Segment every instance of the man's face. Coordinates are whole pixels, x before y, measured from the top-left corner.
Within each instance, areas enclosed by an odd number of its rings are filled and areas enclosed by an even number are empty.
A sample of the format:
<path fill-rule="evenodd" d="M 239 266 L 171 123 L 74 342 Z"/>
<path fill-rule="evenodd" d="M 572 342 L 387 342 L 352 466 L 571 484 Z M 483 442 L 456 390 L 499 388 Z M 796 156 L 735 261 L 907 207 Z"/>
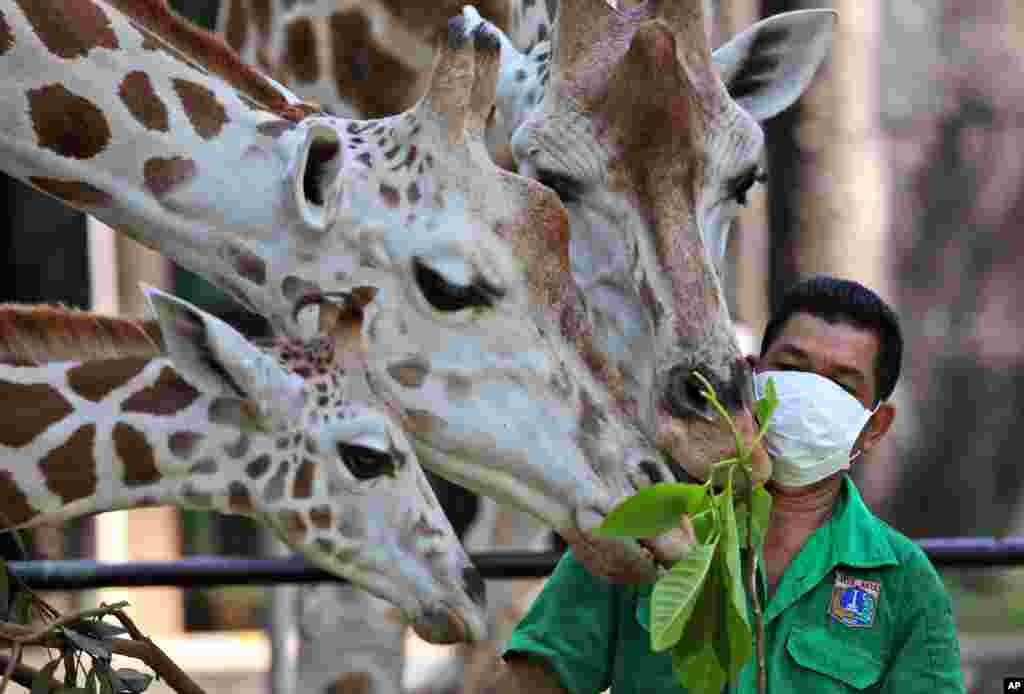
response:
<path fill-rule="evenodd" d="M 796 313 L 785 322 L 779 334 L 759 362 L 757 368 L 758 372 L 772 370 L 784 371 L 789 370 L 811 372 L 831 380 L 855 397 L 867 409 L 874 409 L 877 390 L 875 363 L 880 346 L 878 338 L 873 332 L 845 323 L 831 323 L 806 313 Z"/>
<path fill-rule="evenodd" d="M 796 313 L 787 320 L 766 353 L 756 363 L 756 370 L 760 372 L 773 370 L 782 371 L 789 370 L 811 372 L 831 380 L 852 395 L 868 410 L 874 409 L 878 391 L 875 363 L 881 345 L 875 333 L 843 322 L 831 323 L 806 313 Z M 869 451 L 889 429 L 895 413 L 894 407 L 888 402 L 881 404 L 863 429 L 854 445 L 854 450 Z"/>

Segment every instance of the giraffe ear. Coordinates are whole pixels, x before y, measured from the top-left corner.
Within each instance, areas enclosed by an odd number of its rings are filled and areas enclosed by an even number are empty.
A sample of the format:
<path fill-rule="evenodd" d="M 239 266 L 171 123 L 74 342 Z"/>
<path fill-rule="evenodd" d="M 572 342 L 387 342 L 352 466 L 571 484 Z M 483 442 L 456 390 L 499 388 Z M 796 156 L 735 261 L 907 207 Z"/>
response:
<path fill-rule="evenodd" d="M 770 118 L 792 105 L 806 89 L 827 54 L 838 15 L 834 10 L 816 9 L 782 13 L 761 21 L 713 52 L 713 59 L 730 94 L 737 103 L 759 121 Z"/>
<path fill-rule="evenodd" d="M 250 412 L 250 424 L 259 428 L 271 427 L 293 421 L 301 415 L 303 404 L 303 382 L 300 377 L 287 371 L 250 341 L 226 323 L 189 303 L 153 287 L 143 285 L 142 289 L 151 312 L 159 323 L 170 360 L 183 377 L 203 392 L 228 395 L 246 399 L 256 406 L 256 412 Z"/>

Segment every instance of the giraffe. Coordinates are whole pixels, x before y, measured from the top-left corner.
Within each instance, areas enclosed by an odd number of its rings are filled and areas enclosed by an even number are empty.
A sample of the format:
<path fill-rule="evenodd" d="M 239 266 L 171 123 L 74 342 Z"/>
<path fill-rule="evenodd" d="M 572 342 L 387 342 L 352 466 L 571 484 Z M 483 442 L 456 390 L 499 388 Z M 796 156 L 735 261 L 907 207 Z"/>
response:
<path fill-rule="evenodd" d="M 633 412 L 661 451 L 695 477 L 706 478 L 708 464 L 723 457 L 719 425 L 692 374 L 696 370 L 711 382 L 744 433 L 753 431 L 749 370 L 739 350 L 722 289 L 722 264 L 728 228 L 752 186 L 763 177 L 759 167 L 764 137 L 758 122 L 792 105 L 808 85 L 827 50 L 836 14 L 828 9 L 787 13 L 762 21 L 712 54 L 708 51 L 703 1 L 654 0 L 619 10 L 603 0 L 561 0 L 545 95 L 512 134 L 511 146 L 519 171 L 557 191 L 570 216 L 572 274 L 583 295 L 607 380 L 618 385 L 614 395 L 622 407 Z"/>
<path fill-rule="evenodd" d="M 247 515 L 271 527 L 288 544 L 311 561 L 394 605 L 423 638 L 438 643 L 481 639 L 485 635 L 484 584 L 438 504 L 407 439 L 386 412 L 350 397 L 361 357 L 344 333 L 358 335 L 358 301 L 336 333 L 305 342 L 283 337 L 262 351 L 220 320 L 157 289 L 146 288 L 147 301 L 159 320 L 160 331 L 125 320 L 100 319 L 59 309 L 29 310 L 5 305 L 0 311 L 5 362 L 0 368 L 0 393 L 8 407 L 8 422 L 0 436 L 0 484 L 5 530 L 61 521 L 91 513 L 153 505 L 169 505 Z M 106 355 L 135 354 L 77 361 L 47 361 L 75 354 Z M 152 357 L 160 337 L 170 357 Z M 99 331 L 105 343 L 90 348 L 88 337 Z"/>
<path fill-rule="evenodd" d="M 685 549 L 680 537 L 655 538 L 648 542 L 596 538 L 590 533 L 619 499 L 672 473 L 636 424 L 611 406 L 606 385 L 591 376 L 588 328 L 567 271 L 566 213 L 551 190 L 493 167 L 483 144 L 483 128 L 493 104 L 500 46 L 489 22 L 469 30 L 466 16 L 455 17 L 440 35 L 428 91 L 411 110 L 387 118 L 361 121 L 323 115 L 278 84 L 244 66 L 226 46 L 177 18 L 158 0 L 77 0 L 55 4 L 6 1 L 1 14 L 8 37 L 0 47 L 0 151 L 3 170 L 90 213 L 209 279 L 250 309 L 267 317 L 278 334 L 302 338 L 307 308 L 328 306 L 338 294 L 361 284 L 379 289 L 362 329 L 375 358 L 366 371 L 375 398 L 393 404 L 423 463 L 453 481 L 528 511 L 557 530 L 592 562 L 595 572 L 628 581 L 650 579 L 657 572 L 653 556 L 679 556 Z M 71 10 L 91 20 L 52 25 Z"/>

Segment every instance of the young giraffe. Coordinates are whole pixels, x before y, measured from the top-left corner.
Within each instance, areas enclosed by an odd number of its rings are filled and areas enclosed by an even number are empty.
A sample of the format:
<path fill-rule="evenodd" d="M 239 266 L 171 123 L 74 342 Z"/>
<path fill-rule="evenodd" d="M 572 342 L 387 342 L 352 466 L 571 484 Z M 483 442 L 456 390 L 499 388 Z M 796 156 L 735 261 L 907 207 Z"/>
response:
<path fill-rule="evenodd" d="M 361 121 L 313 115 L 287 90 L 244 68 L 230 50 L 176 18 L 157 0 L 118 0 L 116 7 L 96 0 L 40 0 L 25 6 L 6 0 L 0 14 L 9 37 L 0 46 L 0 123 L 0 167 L 125 231 L 224 288 L 286 335 L 303 336 L 302 309 L 360 284 L 379 288 L 363 331 L 376 358 L 369 370 L 371 388 L 384 402 L 393 402 L 424 463 L 456 482 L 524 509 L 557 529 L 571 543 L 585 547 L 595 572 L 622 580 L 648 580 L 656 571 L 651 554 L 635 541 L 594 538 L 590 532 L 622 496 L 672 474 L 633 422 L 609 403 L 606 384 L 594 379 L 586 363 L 592 352 L 582 307 L 568 277 L 564 211 L 550 190 L 494 168 L 483 147 L 483 126 L 492 109 L 500 46 L 488 23 L 468 32 L 466 17 L 455 18 L 440 37 L 429 90 L 412 110 L 385 119 Z M 685 551 L 680 538 L 668 537 L 651 545 L 665 557 Z M 71 8 L 91 21 L 52 25 Z"/>
<path fill-rule="evenodd" d="M 170 359 L 140 356 L 46 363 L 47 359 L 78 354 L 145 353 L 154 349 L 154 329 L 106 319 L 98 348 L 82 339 L 97 331 L 91 316 L 55 309 L 29 311 L 8 307 L 0 311 L 5 365 L 0 365 L 0 398 L 9 410 L 0 438 L 0 495 L 4 529 L 61 521 L 85 514 L 151 505 L 175 505 L 251 516 L 272 528 L 286 543 L 313 562 L 395 605 L 423 638 L 438 643 L 481 639 L 485 635 L 484 585 L 441 510 L 406 438 L 388 417 L 349 396 L 362 356 L 346 348 L 345 333 L 358 335 L 359 302 L 342 324 L 342 342 L 328 335 L 306 343 L 291 339 L 278 340 L 264 353 L 220 320 L 157 290 L 149 289 L 146 296 L 158 317 Z"/>

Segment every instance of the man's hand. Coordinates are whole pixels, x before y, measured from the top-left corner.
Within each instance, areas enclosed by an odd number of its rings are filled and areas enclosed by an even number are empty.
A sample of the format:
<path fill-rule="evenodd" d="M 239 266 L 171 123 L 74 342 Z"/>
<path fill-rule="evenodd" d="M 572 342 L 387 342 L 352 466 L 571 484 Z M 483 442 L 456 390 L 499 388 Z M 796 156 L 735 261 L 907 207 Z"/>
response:
<path fill-rule="evenodd" d="M 567 690 L 562 687 L 556 674 L 540 659 L 528 658 L 524 656 L 513 656 L 507 661 L 500 661 L 501 673 L 493 687 L 487 690 L 487 694 L 568 694 Z"/>

